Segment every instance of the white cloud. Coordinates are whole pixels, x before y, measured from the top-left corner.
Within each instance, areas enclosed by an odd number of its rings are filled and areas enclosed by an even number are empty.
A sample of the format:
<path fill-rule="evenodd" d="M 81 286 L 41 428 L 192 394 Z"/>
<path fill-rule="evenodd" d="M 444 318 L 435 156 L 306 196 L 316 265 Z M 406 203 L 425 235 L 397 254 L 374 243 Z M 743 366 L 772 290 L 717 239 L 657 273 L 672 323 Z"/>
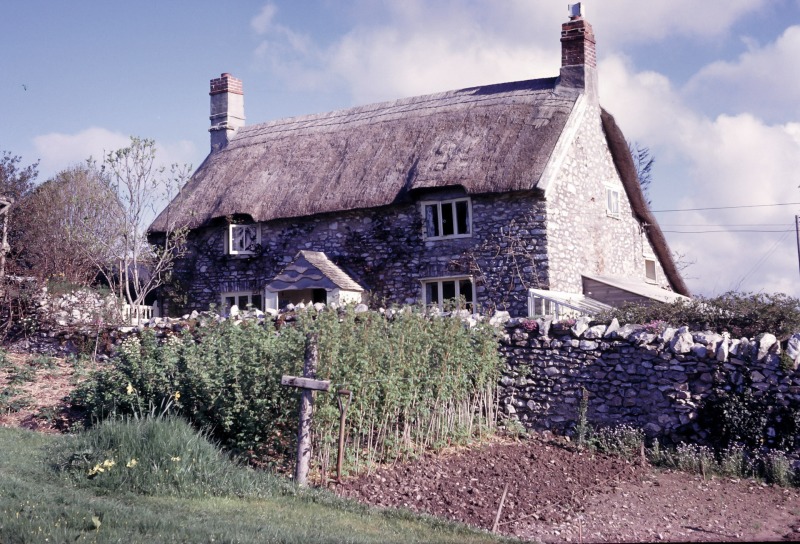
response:
<path fill-rule="evenodd" d="M 108 152 L 128 146 L 130 142 L 130 136 L 99 127 L 91 127 L 73 134 L 50 133 L 34 137 L 33 144 L 40 159 L 40 180 L 48 179 L 69 166 L 83 162 L 90 158 L 101 164 Z M 186 164 L 192 161 L 197 155 L 196 147 L 191 141 L 183 140 L 166 144 L 157 143 L 157 160 L 161 165 Z"/>
<path fill-rule="evenodd" d="M 40 179 L 47 179 L 68 166 L 83 162 L 91 158 L 101 163 L 106 153 L 130 144 L 130 137 L 121 133 L 112 131 L 99 127 L 91 127 L 74 134 L 50 133 L 35 137 L 33 141 L 37 154 L 41 158 L 40 169 Z"/>
<path fill-rule="evenodd" d="M 264 34 L 269 30 L 278 8 L 273 3 L 267 3 L 259 12 L 256 16 L 251 19 L 251 26 L 257 34 Z"/>
<path fill-rule="evenodd" d="M 670 202 L 669 208 L 704 208 L 761 204 L 780 204 L 800 201 L 800 190 L 792 180 L 800 169 L 800 123 L 770 124 L 751 114 L 726 115 L 710 118 L 691 109 L 682 101 L 680 93 L 663 75 L 651 72 L 635 73 L 622 58 L 611 58 L 600 65 L 601 100 L 616 118 L 628 138 L 650 145 L 657 160 L 653 183 L 660 198 L 654 200 L 654 209 L 664 208 L 663 202 Z M 751 291 L 781 291 L 800 296 L 800 282 L 796 282 L 797 254 L 792 232 L 795 209 L 786 205 L 771 207 L 656 214 L 665 231 L 676 230 L 688 231 L 727 230 L 721 234 L 666 234 L 672 248 L 697 263 L 687 270 L 688 282 L 694 293 L 715 294 L 732 289 Z M 754 229 L 784 231 L 751 233 L 733 231 Z"/>
<path fill-rule="evenodd" d="M 706 66 L 691 79 L 686 88 L 687 93 L 698 98 L 708 106 L 733 112 L 748 110 L 773 119 L 784 118 L 788 115 L 800 120 L 800 70 L 796 69 L 797 59 L 800 55 L 800 25 L 788 27 L 775 42 L 762 46 L 749 42 L 748 51 L 742 54 L 735 62 L 719 61 Z"/>

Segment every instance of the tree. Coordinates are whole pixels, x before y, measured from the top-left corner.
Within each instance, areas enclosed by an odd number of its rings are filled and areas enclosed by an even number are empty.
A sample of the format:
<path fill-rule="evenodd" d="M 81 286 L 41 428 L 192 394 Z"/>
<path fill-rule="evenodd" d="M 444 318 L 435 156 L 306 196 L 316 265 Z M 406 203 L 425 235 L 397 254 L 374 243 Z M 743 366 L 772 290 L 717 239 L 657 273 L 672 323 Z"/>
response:
<path fill-rule="evenodd" d="M 169 280 L 175 261 L 185 253 L 186 229 L 170 221 L 157 246 L 149 242 L 146 228 L 155 216 L 158 208 L 170 200 L 189 177 L 190 166 L 173 164 L 169 169 L 156 165 L 156 146 L 153 140 L 132 137 L 130 145 L 107 154 L 104 163 L 105 180 L 108 188 L 119 204 L 118 213 L 114 224 L 117 230 L 116 236 L 107 237 L 101 236 L 94 240 L 90 246 L 98 267 L 114 291 L 131 306 L 132 316 L 138 318 L 139 307 L 144 303 L 147 296 Z"/>
<path fill-rule="evenodd" d="M 0 242 L 0 279 L 5 278 L 7 253 L 12 252 L 20 230 L 15 228 L 11 218 L 14 202 L 18 201 L 30 191 L 38 174 L 38 161 L 25 167 L 20 167 L 21 157 L 12 155 L 4 150 L 0 159 L 0 197 L 3 201 L 2 226 L 2 238 Z"/>
<path fill-rule="evenodd" d="M 89 285 L 98 275 L 97 262 L 108 262 L 112 256 L 108 252 L 102 253 L 104 248 L 113 246 L 116 242 L 101 246 L 95 241 L 102 239 L 111 241 L 119 233 L 118 218 L 121 214 L 120 204 L 110 189 L 102 171 L 91 160 L 83 164 L 70 167 L 34 189 L 18 203 L 18 214 L 16 219 L 19 231 L 17 260 L 34 275 L 43 279 L 58 277 L 70 283 Z"/>
<path fill-rule="evenodd" d="M 652 169 L 656 160 L 652 155 L 649 148 L 634 141 L 628 141 L 628 146 L 636 169 L 638 180 L 648 206 L 650 206 L 651 202 L 649 194 L 649 190 L 652 179 Z"/>

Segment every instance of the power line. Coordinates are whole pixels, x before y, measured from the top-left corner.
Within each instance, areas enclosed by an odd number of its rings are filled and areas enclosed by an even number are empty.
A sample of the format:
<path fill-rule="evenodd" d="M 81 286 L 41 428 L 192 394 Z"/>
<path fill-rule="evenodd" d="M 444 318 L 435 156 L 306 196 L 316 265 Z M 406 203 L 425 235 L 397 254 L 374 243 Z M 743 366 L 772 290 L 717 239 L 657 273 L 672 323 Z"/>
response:
<path fill-rule="evenodd" d="M 678 209 L 650 210 L 655 213 L 674 212 L 699 211 L 712 210 L 735 209 L 749 208 L 768 207 L 800 205 L 800 202 L 792 202 L 788 203 L 765 204 L 757 205 L 747 205 L 733 206 L 711 207 L 698 208 Z"/>
<path fill-rule="evenodd" d="M 693 231 L 671 230 L 662 229 L 662 232 L 667 233 L 692 234 L 722 233 L 781 233 L 792 232 L 796 229 L 780 230 L 751 230 L 747 229 L 731 230 L 705 230 Z"/>

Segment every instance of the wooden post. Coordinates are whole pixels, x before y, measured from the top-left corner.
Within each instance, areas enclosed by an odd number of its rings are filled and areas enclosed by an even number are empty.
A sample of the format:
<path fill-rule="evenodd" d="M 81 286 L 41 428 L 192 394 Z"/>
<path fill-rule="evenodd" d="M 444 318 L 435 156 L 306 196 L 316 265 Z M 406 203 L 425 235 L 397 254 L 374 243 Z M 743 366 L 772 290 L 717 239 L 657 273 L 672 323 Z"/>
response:
<path fill-rule="evenodd" d="M 352 400 L 352 392 L 341 388 L 337 393 L 337 398 L 340 415 L 340 424 L 337 463 L 337 481 L 341 483 L 342 467 L 343 463 L 345 440 L 345 433 L 346 413 L 350 403 Z M 346 402 L 343 401 L 343 397 L 347 396 L 348 398 Z"/>
<path fill-rule="evenodd" d="M 303 373 L 303 377 L 282 376 L 281 385 L 302 388 L 299 416 L 297 460 L 295 475 L 295 482 L 301 486 L 306 486 L 311 454 L 311 429 L 313 409 L 313 390 L 327 391 L 330 387 L 329 381 L 315 379 L 318 358 L 317 335 L 313 333 L 308 333 L 306 342 Z"/>

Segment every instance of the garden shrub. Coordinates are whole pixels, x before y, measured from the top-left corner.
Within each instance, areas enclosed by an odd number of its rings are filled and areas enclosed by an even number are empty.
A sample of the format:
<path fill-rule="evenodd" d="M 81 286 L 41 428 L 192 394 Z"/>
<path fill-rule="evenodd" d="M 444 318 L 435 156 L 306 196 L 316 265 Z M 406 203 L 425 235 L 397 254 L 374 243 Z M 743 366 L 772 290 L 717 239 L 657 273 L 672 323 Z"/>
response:
<path fill-rule="evenodd" d="M 319 357 L 317 378 L 332 381 L 331 392 L 315 392 L 314 437 L 315 461 L 324 472 L 335 463 L 339 416 L 335 391 L 343 387 L 355 393 L 348 412 L 347 467 L 357 470 L 376 463 L 467 440 L 495 425 L 495 387 L 501 366 L 494 329 L 488 325 L 470 328 L 454 317 L 431 317 L 419 308 L 398 311 L 390 320 L 375 312 L 364 313 L 309 310 L 298 314 L 298 320 L 275 331 L 275 324 L 228 321 L 195 330 L 181 338 L 174 337 L 160 343 L 149 331 L 126 341 L 108 368 L 98 371 L 75 392 L 74 403 L 85 406 L 93 418 L 102 419 L 112 415 L 140 415 L 170 411 L 186 417 L 197 427 L 210 429 L 214 437 L 236 452 L 283 463 L 294 455 L 299 390 L 279 385 L 282 374 L 301 376 L 306 334 L 317 333 Z"/>
<path fill-rule="evenodd" d="M 607 322 L 615 318 L 621 323 L 640 323 L 665 322 L 673 326 L 688 326 L 695 329 L 712 329 L 718 332 L 728 331 L 734 337 L 744 337 L 753 338 L 764 332 L 770 332 L 776 335 L 779 339 L 784 340 L 796 332 L 800 332 L 800 299 L 783 294 L 745 293 L 729 292 L 713 298 L 697 297 L 687 301 L 681 300 L 671 303 L 645 305 L 637 304 L 627 304 L 597 316 L 596 321 Z"/>

